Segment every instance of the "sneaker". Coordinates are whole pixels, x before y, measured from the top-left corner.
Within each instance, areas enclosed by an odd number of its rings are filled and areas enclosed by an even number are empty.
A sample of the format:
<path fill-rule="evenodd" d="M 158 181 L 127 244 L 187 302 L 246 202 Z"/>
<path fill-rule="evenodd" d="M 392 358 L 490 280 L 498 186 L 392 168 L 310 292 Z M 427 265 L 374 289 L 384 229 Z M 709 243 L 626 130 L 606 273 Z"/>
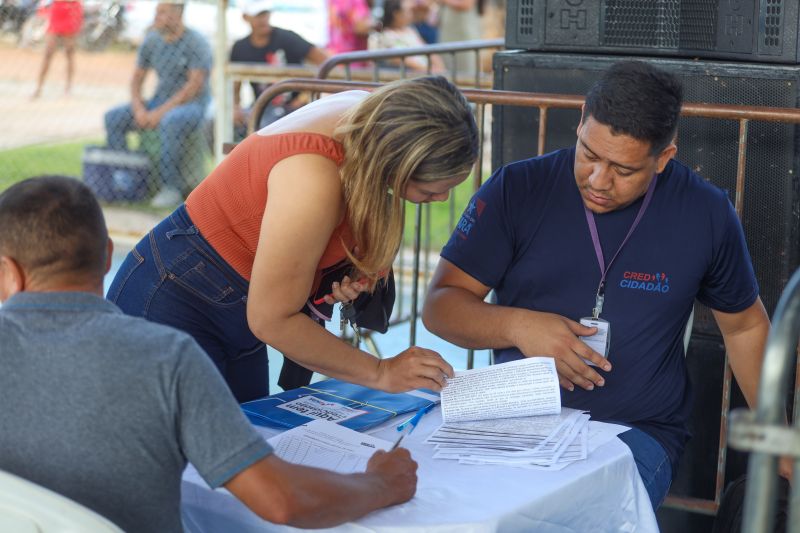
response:
<path fill-rule="evenodd" d="M 174 207 L 183 202 L 184 198 L 180 191 L 171 187 L 165 187 L 160 190 L 152 199 L 150 203 L 151 207 L 159 208 Z"/>

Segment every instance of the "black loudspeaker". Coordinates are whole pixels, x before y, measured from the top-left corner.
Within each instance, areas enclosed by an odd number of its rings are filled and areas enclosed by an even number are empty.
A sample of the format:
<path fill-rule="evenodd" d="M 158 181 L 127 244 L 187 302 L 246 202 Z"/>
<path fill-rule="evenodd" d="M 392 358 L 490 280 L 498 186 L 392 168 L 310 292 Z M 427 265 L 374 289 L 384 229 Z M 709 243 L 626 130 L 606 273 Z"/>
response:
<path fill-rule="evenodd" d="M 670 495 L 674 497 L 713 500 L 715 496 L 716 482 L 716 469 L 719 456 L 722 397 L 725 357 L 725 348 L 719 336 L 694 335 L 689 342 L 686 361 L 688 373 L 693 387 L 694 402 L 689 424 L 692 437 L 687 444 L 680 462 L 678 470 L 674 475 Z M 713 521 L 710 517 L 662 507 L 657 514 L 660 528 L 662 532 L 703 533 L 711 532 Z M 725 483 L 731 481 L 746 473 L 746 454 L 727 448 Z M 731 393 L 731 408 L 744 407 L 746 403 L 734 381 Z"/>
<path fill-rule="evenodd" d="M 724 345 L 719 337 L 715 336 L 694 335 L 691 339 L 687 350 L 686 363 L 693 389 L 694 403 L 689 425 L 692 436 L 687 445 L 671 489 L 672 494 L 713 500 L 716 483 L 716 467 L 719 454 L 721 412 L 725 350 Z M 734 384 L 735 391 L 732 395 L 733 406 L 738 407 L 747 405 L 737 388 Z M 732 472 L 725 472 L 733 479 L 744 473 L 739 463 Z M 734 454 L 729 448 L 728 453 Z"/>
<path fill-rule="evenodd" d="M 790 275 L 800 266 L 800 133 L 794 125 L 777 123 L 752 122 L 749 127 L 742 221 L 764 303 L 771 316 Z M 676 75 L 684 85 L 685 101 L 795 108 L 800 97 L 800 67 L 794 66 L 722 63 L 718 62 L 641 58 Z M 494 56 L 495 88 L 505 90 L 584 95 L 600 74 L 619 58 L 610 56 L 517 52 L 500 52 Z M 728 192 L 733 202 L 736 186 L 739 127 L 737 121 L 697 118 L 682 118 L 679 126 L 677 159 Z M 494 168 L 506 163 L 536 155 L 539 113 L 537 108 L 493 106 L 492 160 Z M 574 145 L 580 111 L 551 109 L 548 113 L 545 152 Z M 710 312 L 698 305 L 696 309 L 694 332 L 718 336 L 718 330 Z"/>
<path fill-rule="evenodd" d="M 797 0 L 508 0 L 506 24 L 506 48 L 511 49 L 575 52 L 609 53 L 787 63 L 800 63 L 800 41 L 798 34 L 800 11 Z"/>

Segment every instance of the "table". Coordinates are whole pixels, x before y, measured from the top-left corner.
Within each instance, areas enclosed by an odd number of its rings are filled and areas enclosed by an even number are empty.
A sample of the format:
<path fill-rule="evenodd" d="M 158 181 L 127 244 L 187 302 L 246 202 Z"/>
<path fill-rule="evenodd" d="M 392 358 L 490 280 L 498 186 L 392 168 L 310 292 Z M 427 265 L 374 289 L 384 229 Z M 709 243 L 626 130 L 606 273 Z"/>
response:
<path fill-rule="evenodd" d="M 421 419 L 419 427 L 402 441 L 419 465 L 417 494 L 405 504 L 377 511 L 355 522 L 324 530 L 332 532 L 412 532 L 441 533 L 526 532 L 546 533 L 619 531 L 658 532 L 656 519 L 630 450 L 617 438 L 594 451 L 587 460 L 574 463 L 557 472 L 531 470 L 504 466 L 460 465 L 454 461 L 432 459 L 434 447 L 423 442 L 441 423 L 440 409 L 436 409 Z M 248 533 L 302 531 L 291 527 L 274 525 L 259 518 L 224 489 L 211 490 L 190 465 L 184 475 L 182 485 L 182 516 L 186 533 L 237 532 Z M 377 437 L 394 440 L 396 423 L 373 433 Z M 257 427 L 266 438 L 278 434 L 277 430 Z"/>

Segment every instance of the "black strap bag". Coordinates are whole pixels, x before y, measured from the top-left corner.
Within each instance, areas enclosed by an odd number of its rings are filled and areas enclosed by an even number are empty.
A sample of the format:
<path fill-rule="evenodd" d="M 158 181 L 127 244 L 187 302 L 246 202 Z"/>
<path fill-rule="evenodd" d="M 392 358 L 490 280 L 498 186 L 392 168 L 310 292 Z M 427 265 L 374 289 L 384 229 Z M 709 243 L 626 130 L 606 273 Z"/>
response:
<path fill-rule="evenodd" d="M 393 270 L 390 270 L 388 275 L 380 280 L 372 293 L 362 292 L 357 299 L 352 302 L 354 313 L 353 321 L 359 327 L 382 333 L 387 332 L 396 294 Z M 322 277 L 316 293 L 307 301 L 302 312 L 323 326 L 326 319 L 330 319 L 333 313 L 333 306 L 325 303 L 314 304 L 315 301 L 332 292 L 332 282 L 339 282 L 350 273 L 352 266 L 345 260 L 321 272 Z M 279 386 L 286 390 L 297 388 L 309 384 L 314 372 L 285 357 L 278 382 Z"/>
<path fill-rule="evenodd" d="M 742 529 L 745 490 L 747 475 L 742 475 L 728 485 L 722 495 L 720 505 L 714 523 L 712 533 L 740 533 Z M 776 512 L 773 531 L 777 533 L 784 533 L 787 528 L 790 484 L 784 477 L 778 475 L 778 486 Z"/>

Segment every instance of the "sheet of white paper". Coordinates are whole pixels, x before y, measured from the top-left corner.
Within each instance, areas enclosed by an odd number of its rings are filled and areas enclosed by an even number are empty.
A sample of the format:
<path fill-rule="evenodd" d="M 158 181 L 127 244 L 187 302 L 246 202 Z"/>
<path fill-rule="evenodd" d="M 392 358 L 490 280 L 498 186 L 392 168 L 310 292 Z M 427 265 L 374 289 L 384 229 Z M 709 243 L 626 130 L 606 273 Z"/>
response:
<path fill-rule="evenodd" d="M 334 423 L 323 420 L 315 420 L 275 436 L 268 440 L 275 450 L 277 456 L 291 463 L 321 468 L 341 473 L 365 472 L 368 460 L 376 450 L 388 450 L 393 446 L 391 442 L 354 431 Z"/>
<path fill-rule="evenodd" d="M 576 417 L 569 429 L 568 434 L 559 442 L 558 442 L 553 454 L 549 459 L 551 464 L 558 463 L 566 450 L 574 444 L 579 446 L 581 441 L 579 437 L 583 428 L 588 424 L 589 417 L 584 415 L 580 417 Z"/>
<path fill-rule="evenodd" d="M 620 434 L 630 429 L 629 427 L 621 425 L 595 421 L 591 421 L 589 426 L 588 447 L 588 452 L 592 452 L 604 444 L 615 438 Z"/>
<path fill-rule="evenodd" d="M 548 357 L 534 357 L 473 370 L 455 372 L 455 377 L 448 380 L 448 385 L 441 391 L 443 419 L 445 423 L 461 421 L 557 414 L 560 409 L 560 399 L 559 384 L 553 359 Z"/>

